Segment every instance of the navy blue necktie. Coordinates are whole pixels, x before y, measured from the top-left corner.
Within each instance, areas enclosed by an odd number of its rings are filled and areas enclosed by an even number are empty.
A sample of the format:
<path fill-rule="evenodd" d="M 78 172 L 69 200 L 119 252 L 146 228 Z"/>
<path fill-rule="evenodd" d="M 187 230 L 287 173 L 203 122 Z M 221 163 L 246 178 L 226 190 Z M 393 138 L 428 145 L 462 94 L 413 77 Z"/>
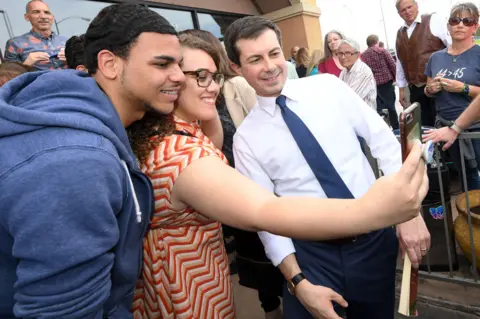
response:
<path fill-rule="evenodd" d="M 320 184 L 328 198 L 340 198 L 349 199 L 354 197 L 339 175 L 331 162 L 314 136 L 302 120 L 292 111 L 286 106 L 286 97 L 282 95 L 275 100 L 279 106 L 284 120 L 296 142 L 304 157 Z"/>

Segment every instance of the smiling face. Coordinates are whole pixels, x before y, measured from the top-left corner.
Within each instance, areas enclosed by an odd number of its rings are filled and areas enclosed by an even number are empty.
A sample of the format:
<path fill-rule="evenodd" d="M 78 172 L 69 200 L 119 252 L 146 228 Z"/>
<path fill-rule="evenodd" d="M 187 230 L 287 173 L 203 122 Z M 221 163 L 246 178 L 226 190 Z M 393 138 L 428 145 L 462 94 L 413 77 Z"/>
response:
<path fill-rule="evenodd" d="M 231 66 L 240 74 L 241 74 L 254 89 L 259 96 L 268 97 L 275 97 L 280 95 L 286 81 L 287 71 L 287 65 L 276 33 L 270 29 L 266 29 L 257 39 L 242 39 L 236 42 L 239 53 L 241 66 L 235 65 Z"/>
<path fill-rule="evenodd" d="M 327 35 L 327 43 L 329 48 L 331 52 L 335 53 L 338 49 L 338 44 L 341 39 L 341 36 L 335 32 L 332 32 Z"/>
<path fill-rule="evenodd" d="M 142 109 L 147 108 L 164 114 L 169 113 L 173 110 L 174 104 L 178 97 L 178 93 L 185 79 L 185 77 L 179 66 L 181 59 L 181 49 L 177 36 L 157 33 L 142 33 L 132 47 L 128 56 L 124 61 L 122 58 L 121 68 L 120 85 L 119 90 L 124 98 L 129 100 Z"/>
<path fill-rule="evenodd" d="M 54 17 L 49 8 L 47 4 L 41 1 L 32 1 L 28 6 L 28 10 L 24 17 L 25 17 L 25 20 L 30 22 L 32 26 L 33 31 L 38 32 L 45 32 L 50 31 L 54 20 Z"/>
<path fill-rule="evenodd" d="M 216 100 L 220 92 L 221 86 L 214 79 L 206 88 L 198 85 L 203 83 L 211 74 L 217 72 L 217 68 L 214 61 L 211 56 L 202 50 L 183 47 L 182 51 L 183 55 L 182 71 L 189 72 L 202 70 L 198 77 L 194 74 L 187 74 L 185 82 L 177 102 L 176 107 L 175 114 L 182 119 L 189 122 L 197 120 L 211 120 L 217 115 L 216 106 Z"/>
<path fill-rule="evenodd" d="M 448 29 L 453 41 L 471 40 L 473 35 L 475 35 L 478 28 L 478 22 L 474 16 L 468 11 L 463 11 L 450 17 L 449 23 L 448 25 Z M 455 25 L 451 25 L 457 23 L 458 18 L 464 20 L 462 19 L 467 19 L 468 23 L 467 24 L 473 23 L 473 25 L 468 26 L 462 21 Z"/>
<path fill-rule="evenodd" d="M 417 4 L 415 0 L 403 0 L 399 2 L 398 7 L 398 13 L 408 26 L 410 26 L 415 20 L 417 16 L 419 11 L 418 8 L 418 2 Z"/>

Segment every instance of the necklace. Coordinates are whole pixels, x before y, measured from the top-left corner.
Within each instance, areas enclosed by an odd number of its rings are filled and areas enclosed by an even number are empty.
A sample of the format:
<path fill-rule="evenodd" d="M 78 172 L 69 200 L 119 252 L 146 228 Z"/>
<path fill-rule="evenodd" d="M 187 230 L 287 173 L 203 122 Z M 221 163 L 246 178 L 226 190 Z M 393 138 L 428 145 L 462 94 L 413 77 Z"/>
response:
<path fill-rule="evenodd" d="M 472 46 L 464 51 L 457 55 L 452 54 L 454 53 L 451 54 L 453 59 L 453 63 L 456 63 L 458 58 L 464 53 L 473 47 L 473 44 Z M 453 51 L 453 49 L 454 48 L 450 47 L 450 50 Z"/>

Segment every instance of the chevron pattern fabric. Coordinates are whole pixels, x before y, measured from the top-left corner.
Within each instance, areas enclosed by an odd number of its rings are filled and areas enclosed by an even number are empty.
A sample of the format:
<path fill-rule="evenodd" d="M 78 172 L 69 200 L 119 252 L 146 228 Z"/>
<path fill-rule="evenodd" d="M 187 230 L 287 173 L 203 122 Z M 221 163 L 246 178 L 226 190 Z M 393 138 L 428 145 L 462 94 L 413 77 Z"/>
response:
<path fill-rule="evenodd" d="M 191 208 L 176 210 L 172 207 L 171 193 L 176 180 L 181 172 L 191 163 L 197 159 L 207 156 L 217 156 L 227 163 L 224 156 L 201 131 L 199 125 L 186 123 L 176 118 L 176 131 L 184 131 L 187 135 L 172 135 L 164 139 L 149 157 L 143 167 L 144 172 L 151 178 L 154 187 L 155 199 L 155 210 L 150 229 L 143 243 L 143 265 L 142 274 L 137 284 L 133 306 L 134 319 L 153 319 L 214 319 L 235 318 L 234 306 L 228 259 L 224 246 L 221 224 L 204 216 Z"/>

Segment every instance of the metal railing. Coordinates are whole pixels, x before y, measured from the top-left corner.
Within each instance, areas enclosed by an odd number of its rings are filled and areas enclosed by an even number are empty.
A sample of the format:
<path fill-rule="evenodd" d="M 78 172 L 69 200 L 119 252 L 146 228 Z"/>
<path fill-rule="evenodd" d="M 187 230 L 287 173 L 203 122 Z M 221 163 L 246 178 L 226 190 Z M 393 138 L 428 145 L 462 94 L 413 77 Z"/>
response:
<path fill-rule="evenodd" d="M 453 257 L 456 252 L 452 251 L 452 236 L 454 232 L 449 226 L 449 220 L 447 216 L 450 212 L 450 208 L 447 208 L 447 204 L 452 206 L 453 202 L 447 202 L 445 195 L 446 191 L 449 195 L 450 189 L 444 190 L 444 182 L 442 174 L 442 167 L 447 163 L 442 163 L 442 159 L 446 157 L 440 149 L 439 144 L 435 145 L 435 151 L 434 162 L 429 166 L 433 169 L 436 168 L 440 194 L 440 198 L 444 216 L 443 220 L 446 244 L 446 252 L 448 256 L 448 271 L 432 271 L 430 251 L 425 257 L 426 265 L 426 270 L 420 270 L 418 275 L 422 278 L 439 280 L 449 282 L 460 283 L 463 285 L 467 285 L 480 287 L 480 278 L 477 267 L 473 228 L 472 219 L 471 204 L 468 192 L 468 187 L 465 163 L 465 152 L 463 143 L 459 143 L 461 163 L 461 170 L 460 174 L 465 192 L 468 227 L 472 258 L 469 277 L 460 275 L 460 271 L 454 270 L 454 265 Z M 364 147 L 365 154 L 377 178 L 382 175 L 376 160 L 372 156 L 368 147 Z M 458 141 L 465 140 L 480 139 L 480 132 L 463 133 L 458 137 Z M 422 215 L 425 219 L 426 215 L 422 206 Z M 458 245 L 455 239 L 453 249 Z M 403 269 L 397 269 L 397 272 L 401 273 Z M 480 159 L 478 159 L 478 164 L 480 168 Z"/>
<path fill-rule="evenodd" d="M 451 236 L 448 226 L 448 218 L 443 218 L 445 234 L 449 266 L 448 276 L 441 273 L 433 273 L 431 270 L 429 253 L 427 256 L 427 263 L 428 271 L 421 272 L 422 276 L 443 280 L 459 282 L 466 284 L 476 285 L 480 286 L 480 279 L 477 268 L 475 247 L 473 230 L 472 217 L 469 194 L 465 162 L 465 145 L 459 141 L 465 140 L 480 139 L 480 132 L 466 132 L 458 136 L 458 146 L 460 151 L 461 171 L 462 184 L 465 191 L 467 217 L 469 234 L 469 239 L 471 247 L 471 263 L 470 272 L 473 278 L 464 278 L 456 275 L 453 269 L 452 251 L 450 246 Z M 435 161 L 438 177 L 441 199 L 442 206 L 446 212 L 447 203 L 445 199 L 444 186 L 440 162 L 442 157 L 438 145 L 435 146 Z"/>

